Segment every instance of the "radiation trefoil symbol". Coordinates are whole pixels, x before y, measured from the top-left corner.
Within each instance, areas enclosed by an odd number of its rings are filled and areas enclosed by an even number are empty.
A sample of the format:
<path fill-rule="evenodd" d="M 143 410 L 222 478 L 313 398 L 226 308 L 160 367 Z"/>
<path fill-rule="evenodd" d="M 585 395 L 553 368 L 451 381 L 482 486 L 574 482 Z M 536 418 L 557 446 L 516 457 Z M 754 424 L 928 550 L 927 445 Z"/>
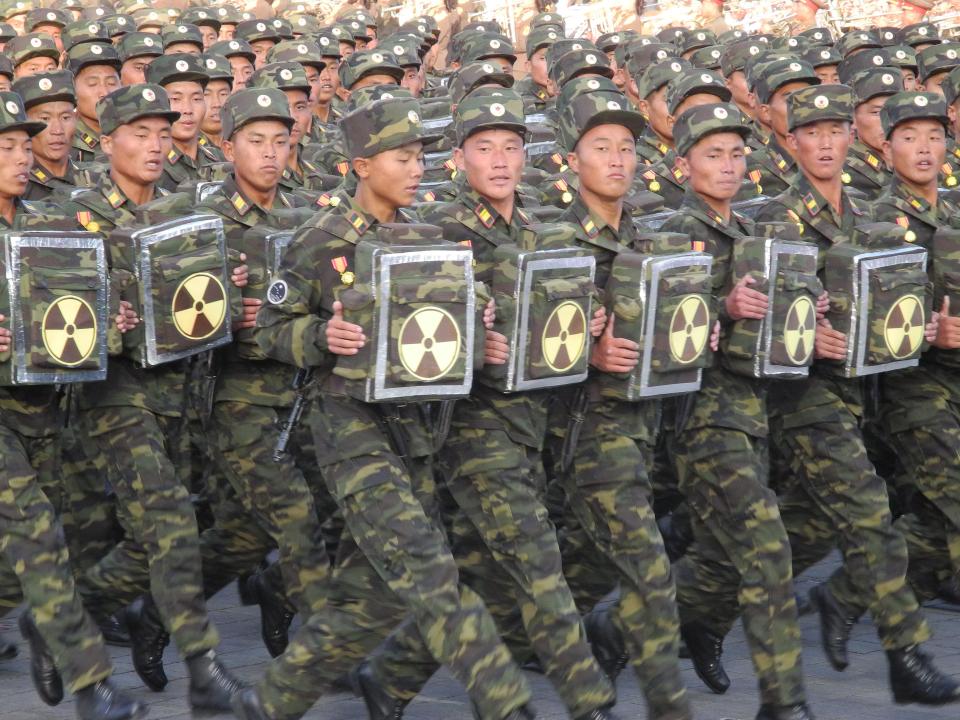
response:
<path fill-rule="evenodd" d="M 207 272 L 199 272 L 184 279 L 175 291 L 172 303 L 172 310 L 174 325 L 178 333 L 190 340 L 202 340 L 211 336 L 221 329 L 226 313 L 226 293 L 219 279 Z"/>
<path fill-rule="evenodd" d="M 69 295 L 58 298 L 45 312 L 42 322 L 42 340 L 47 353 L 56 362 L 68 367 L 75 367 L 87 360 L 96 348 L 97 332 L 97 324 L 95 315 L 90 305 L 79 297 Z"/>
<path fill-rule="evenodd" d="M 459 327 L 453 317 L 446 311 L 434 306 L 426 306 L 412 313 L 403 323 L 398 340 L 398 355 L 403 368 L 413 376 L 422 381 L 432 381 L 439 380 L 451 371 L 455 364 L 459 354 L 461 338 Z"/>
<path fill-rule="evenodd" d="M 580 305 L 571 301 L 566 301 L 555 307 L 544 327 L 542 338 L 542 353 L 547 366 L 556 373 L 565 373 L 575 366 L 582 356 L 586 343 L 586 318 Z"/>
<path fill-rule="evenodd" d="M 800 296 L 792 303 L 788 310 L 784 327 L 783 339 L 786 353 L 791 362 L 798 366 L 806 365 L 814 351 L 816 316 L 814 304 L 808 297 Z"/>
<path fill-rule="evenodd" d="M 898 300 L 888 312 L 884 324 L 884 339 L 886 346 L 892 357 L 899 360 L 912 356 L 919 348 L 923 340 L 925 323 L 923 306 L 919 298 L 914 295 L 905 295 Z"/>
<path fill-rule="evenodd" d="M 700 296 L 694 295 L 688 295 L 681 300 L 671 319 L 669 337 L 669 348 L 673 360 L 681 364 L 688 364 L 694 362 L 702 353 L 706 345 L 709 334 L 709 312 L 706 304 Z"/>

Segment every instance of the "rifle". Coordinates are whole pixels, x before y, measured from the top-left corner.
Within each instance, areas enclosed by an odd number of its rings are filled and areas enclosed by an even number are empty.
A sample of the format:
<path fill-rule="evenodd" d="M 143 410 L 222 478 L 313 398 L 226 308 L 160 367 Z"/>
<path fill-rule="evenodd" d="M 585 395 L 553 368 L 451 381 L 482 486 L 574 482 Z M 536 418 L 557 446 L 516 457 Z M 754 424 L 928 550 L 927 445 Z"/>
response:
<path fill-rule="evenodd" d="M 283 425 L 274 450 L 273 459 L 276 463 L 282 462 L 287 452 L 287 446 L 293 431 L 300 421 L 306 402 L 306 388 L 312 379 L 313 369 L 299 368 L 293 380 L 292 387 L 296 392 L 294 400 L 287 418 Z"/>

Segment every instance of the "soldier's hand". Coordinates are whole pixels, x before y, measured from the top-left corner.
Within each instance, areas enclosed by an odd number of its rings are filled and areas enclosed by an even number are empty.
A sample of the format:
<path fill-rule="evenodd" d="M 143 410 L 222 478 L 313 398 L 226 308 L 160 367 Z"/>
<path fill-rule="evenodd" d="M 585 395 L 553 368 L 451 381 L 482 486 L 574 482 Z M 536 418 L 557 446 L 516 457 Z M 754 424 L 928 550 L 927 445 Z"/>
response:
<path fill-rule="evenodd" d="M 360 326 L 346 322 L 343 318 L 343 304 L 337 300 L 333 305 L 333 316 L 326 322 L 325 331 L 328 349 L 331 353 L 342 355 L 355 355 L 365 344 L 365 337 Z"/>
<path fill-rule="evenodd" d="M 950 315 L 950 300 L 948 295 L 944 298 L 939 317 L 938 329 L 934 340 L 929 340 L 935 347 L 943 349 L 955 349 L 960 348 L 960 318 L 956 317 Z"/>
<path fill-rule="evenodd" d="M 242 310 L 240 318 L 235 320 L 233 324 L 234 331 L 256 327 L 256 319 L 259 308 L 262 306 L 262 300 L 255 298 L 242 298 Z"/>
<path fill-rule="evenodd" d="M 10 330 L 6 328 L 0 327 L 0 353 L 6 352 L 10 351 L 12 342 L 12 334 Z M 0 314 L 0 323 L 5 322 L 6 318 L 4 315 Z"/>
<path fill-rule="evenodd" d="M 121 300 L 120 303 L 119 313 L 115 316 L 115 322 L 118 332 L 125 333 L 133 329 L 139 324 L 140 320 L 131 303 L 125 300 Z"/>
<path fill-rule="evenodd" d="M 725 301 L 727 313 L 732 320 L 751 319 L 764 319 L 768 306 L 768 299 L 766 295 L 749 287 L 757 282 L 748 275 L 740 279 Z"/>
<path fill-rule="evenodd" d="M 846 335 L 832 328 L 829 320 L 823 319 L 817 325 L 815 339 L 815 357 L 819 359 L 842 360 L 846 358 Z"/>
<path fill-rule="evenodd" d="M 716 321 L 711 334 L 710 339 L 710 347 L 713 352 L 717 352 L 719 348 L 719 341 L 720 337 L 721 327 L 719 320 Z"/>
<path fill-rule="evenodd" d="M 495 301 L 492 297 L 486 305 L 484 309 L 483 320 L 484 327 L 489 331 L 493 328 L 496 317 L 496 310 Z"/>
<path fill-rule="evenodd" d="M 830 307 L 829 293 L 825 291 L 817 298 L 816 307 L 816 316 L 818 321 L 824 319 Z"/>
<path fill-rule="evenodd" d="M 604 372 L 622 373 L 631 371 L 637 364 L 639 360 L 639 346 L 636 342 L 623 338 L 614 337 L 615 316 L 611 315 L 604 331 L 601 335 L 599 340 L 594 346 L 591 353 L 591 365 Z"/>
<path fill-rule="evenodd" d="M 596 338 L 601 336 L 607 323 L 607 313 L 605 307 L 601 306 L 598 310 L 596 310 L 590 323 L 590 336 Z"/>
<path fill-rule="evenodd" d="M 505 336 L 497 332 L 488 329 L 486 333 L 484 359 L 485 364 L 490 365 L 502 365 L 507 362 L 509 355 L 509 344 Z"/>
<path fill-rule="evenodd" d="M 236 287 L 241 288 L 245 287 L 248 283 L 249 269 L 246 264 L 241 264 L 233 269 L 231 273 L 231 281 Z M 245 253 L 240 253 L 240 259 L 242 262 L 246 262 L 247 257 Z"/>

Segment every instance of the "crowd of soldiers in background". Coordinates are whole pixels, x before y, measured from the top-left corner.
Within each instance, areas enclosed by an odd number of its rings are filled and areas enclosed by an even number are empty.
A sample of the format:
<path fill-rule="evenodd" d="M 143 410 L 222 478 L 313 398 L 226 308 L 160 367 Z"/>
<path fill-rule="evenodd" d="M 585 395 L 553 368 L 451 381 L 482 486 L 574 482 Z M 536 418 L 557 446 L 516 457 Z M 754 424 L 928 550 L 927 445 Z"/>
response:
<path fill-rule="evenodd" d="M 163 653 L 172 640 L 188 669 L 190 707 L 259 720 L 301 718 L 324 693 L 348 687 L 362 698 L 371 720 L 398 718 L 440 665 L 464 685 L 479 719 L 522 720 L 537 717 L 522 667 L 546 674 L 575 720 L 611 718 L 619 672 L 635 669 L 652 719 L 695 718 L 679 668 L 687 659 L 710 691 L 728 692 L 722 642 L 741 615 L 759 687 L 758 720 L 813 719 L 804 684 L 798 615 L 818 612 L 823 650 L 836 671 L 845 670 L 850 629 L 869 609 L 888 657 L 894 702 L 939 705 L 960 701 L 960 688 L 921 648 L 931 635 L 920 606 L 933 598 L 960 605 L 960 383 L 956 376 L 960 331 L 949 292 L 960 291 L 956 198 L 960 166 L 960 47 L 923 18 L 932 2 L 904 0 L 902 25 L 837 33 L 816 23 L 827 2 L 797 1 L 791 18 L 760 34 L 727 27 L 723 2 L 703 2 L 697 21 L 650 30 L 640 2 L 620 25 L 594 37 L 570 36 L 563 15 L 538 5 L 510 35 L 496 20 L 469 21 L 457 5 L 401 22 L 371 5 L 348 3 L 321 17 L 310 3 L 174 7 L 55 0 L 40 7 L 20 0 L 0 6 L 0 218 L 5 246 L 0 322 L 0 616 L 26 605 L 18 620 L 37 693 L 52 706 L 72 692 L 81 720 L 125 720 L 146 714 L 145 702 L 116 688 L 105 643 L 129 646 L 138 677 L 155 693 L 167 687 Z M 568 308 L 533 322 L 560 322 L 543 373 L 560 376 L 583 364 L 579 380 L 549 389 L 508 388 L 495 368 L 516 360 L 502 323 L 516 309 L 477 291 L 477 372 L 459 400 L 385 402 L 355 389 L 376 349 L 361 244 L 452 246 L 489 289 L 502 279 L 506 247 L 592 258 L 589 289 L 564 278 L 537 301 Z M 109 364 L 102 382 L 17 383 L 17 343 L 38 343 L 62 370 L 90 368 L 96 333 L 71 304 L 56 300 L 61 327 L 44 314 L 38 335 L 11 326 L 10 296 L 38 291 L 56 298 L 94 286 L 97 268 L 57 268 L 19 289 L 11 237 L 35 231 L 107 238 Z M 856 341 L 837 324 L 845 309 L 825 276 L 823 256 L 843 246 L 922 248 L 930 259 L 919 271 L 878 279 L 876 303 L 909 286 L 881 324 L 894 371 L 859 377 L 831 372 Z M 142 277 L 130 255 L 137 233 L 196 217 L 217 217 L 226 240 L 218 258 L 182 249 L 159 265 L 168 278 L 206 278 L 172 314 L 181 338 L 226 337 L 215 349 L 147 363 L 148 308 L 135 300 Z M 711 267 L 660 359 L 641 359 L 641 337 L 630 338 L 629 257 L 668 253 Z M 792 270 L 784 378 L 763 374 L 741 328 L 768 317 L 775 288 L 738 265 L 758 237 L 819 250 L 820 264 Z M 258 684 L 244 687 L 221 661 L 205 601 L 235 582 L 245 603 L 260 606 L 262 639 L 273 659 Z M 461 351 L 441 356 L 442 333 L 459 315 L 429 306 L 415 359 L 389 359 L 410 382 L 446 377 Z M 695 386 L 657 397 L 624 391 L 624 378 L 671 363 L 697 363 Z M 464 306 L 464 289 L 427 274 L 427 259 L 398 304 Z M 839 547 L 844 562 L 809 598 L 794 595 L 792 579 Z M 295 231 L 272 264 L 252 248 L 282 231 Z M 0 638 L 0 660 L 17 656 L 17 643 Z"/>

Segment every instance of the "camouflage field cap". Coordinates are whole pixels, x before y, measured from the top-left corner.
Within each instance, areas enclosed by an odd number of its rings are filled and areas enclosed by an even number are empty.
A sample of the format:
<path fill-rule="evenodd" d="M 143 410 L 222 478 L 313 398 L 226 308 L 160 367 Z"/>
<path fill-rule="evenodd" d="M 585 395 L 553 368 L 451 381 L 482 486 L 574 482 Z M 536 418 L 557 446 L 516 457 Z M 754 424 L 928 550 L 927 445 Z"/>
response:
<path fill-rule="evenodd" d="M 296 62 L 275 62 L 264 65 L 253 73 L 247 82 L 247 86 L 253 88 L 277 88 L 283 90 L 299 90 L 304 92 L 309 96 L 311 89 L 303 66 Z"/>
<path fill-rule="evenodd" d="M 546 61 L 548 68 L 554 64 L 559 58 L 568 52 L 590 49 L 600 52 L 594 43 L 588 40 L 580 38 L 560 38 L 547 48 Z"/>
<path fill-rule="evenodd" d="M 13 63 L 7 55 L 0 54 L 0 75 L 5 76 L 12 80 L 14 75 Z"/>
<path fill-rule="evenodd" d="M 549 67 L 549 76 L 559 88 L 574 77 L 585 74 L 597 75 L 613 79 L 614 72 L 606 55 L 598 50 L 581 50 L 569 52 L 560 57 L 554 64 Z"/>
<path fill-rule="evenodd" d="M 572 152 L 583 135 L 595 127 L 608 124 L 620 125 L 630 130 L 635 139 L 643 132 L 644 120 L 640 114 L 631 110 L 629 102 L 623 94 L 615 91 L 604 90 L 599 88 L 590 92 L 580 92 L 563 105 L 558 104 L 559 112 L 559 143 L 567 152 Z M 602 78 L 592 78 L 599 82 Z"/>
<path fill-rule="evenodd" d="M 436 140 L 438 136 L 428 135 L 422 124 L 419 104 L 415 99 L 399 98 L 379 99 L 348 114 L 340 121 L 348 158 L 365 158 L 415 142 L 427 143 Z"/>
<path fill-rule="evenodd" d="M 656 33 L 657 38 L 662 42 L 676 45 L 678 39 L 688 32 L 687 28 L 678 26 L 669 26 L 662 29 Z"/>
<path fill-rule="evenodd" d="M 812 85 L 818 85 L 820 81 L 812 66 L 802 60 L 794 59 L 787 59 L 783 60 L 775 60 L 763 66 L 762 71 L 755 85 L 754 91 L 760 104 L 769 104 L 778 89 L 790 83 L 797 82 L 806 82 Z"/>
<path fill-rule="evenodd" d="M 16 0 L 5 3 L 0 11 L 5 20 L 22 15 L 26 15 L 32 8 L 33 4 L 25 0 Z"/>
<path fill-rule="evenodd" d="M 880 67 L 866 69 L 855 75 L 848 84 L 853 88 L 856 106 L 864 103 L 876 97 L 894 95 L 904 90 L 901 74 L 897 68 L 891 67 Z"/>
<path fill-rule="evenodd" d="M 530 22 L 530 27 L 533 28 L 539 27 L 545 25 L 564 26 L 564 18 L 560 13 L 542 12 L 534 15 Z"/>
<path fill-rule="evenodd" d="M 941 42 L 941 38 L 937 26 L 929 22 L 921 22 L 904 26 L 899 32 L 898 43 L 913 47 L 923 44 L 936 44 Z"/>
<path fill-rule="evenodd" d="M 843 59 L 833 46 L 813 46 L 802 55 L 802 59 L 815 69 L 821 67 L 834 65 L 838 66 Z"/>
<path fill-rule="evenodd" d="M 296 62 L 301 65 L 314 67 L 318 70 L 322 70 L 327 64 L 323 59 L 320 47 L 312 40 L 305 38 L 294 40 L 284 40 L 270 49 L 267 54 L 267 62 Z"/>
<path fill-rule="evenodd" d="M 288 19 L 293 32 L 294 36 L 312 35 L 320 29 L 320 24 L 316 17 L 309 15 L 297 15 Z"/>
<path fill-rule="evenodd" d="M 209 79 L 204 63 L 198 55 L 180 53 L 171 55 L 164 55 L 155 59 L 146 69 L 146 82 L 163 86 L 176 82 L 195 82 L 205 86 Z"/>
<path fill-rule="evenodd" d="M 811 45 L 818 45 L 833 46 L 833 36 L 831 30 L 826 27 L 818 26 L 802 31 L 797 36 L 806 38 Z"/>
<path fill-rule="evenodd" d="M 839 38 L 835 44 L 838 51 L 841 55 L 845 57 L 855 50 L 867 48 L 881 48 L 883 45 L 876 33 L 871 30 L 858 29 L 846 33 Z"/>
<path fill-rule="evenodd" d="M 636 81 L 639 92 L 639 97 L 644 99 L 667 84 L 681 72 L 692 67 L 687 60 L 680 58 L 671 58 L 649 66 Z"/>
<path fill-rule="evenodd" d="M 878 28 L 877 29 L 877 33 L 883 45 L 886 47 L 892 46 L 898 44 L 899 28 L 891 26 L 883 26 Z"/>
<path fill-rule="evenodd" d="M 10 23 L 0 22 L 0 42 L 8 42 L 18 34 Z"/>
<path fill-rule="evenodd" d="M 728 102 L 731 98 L 731 93 L 720 74 L 712 71 L 699 68 L 688 68 L 683 70 L 668 83 L 665 97 L 665 101 L 669 112 L 673 114 L 681 103 L 687 98 L 693 95 L 702 93 L 714 95 L 722 102 Z"/>
<path fill-rule="evenodd" d="M 346 24 L 337 23 L 318 34 L 318 43 L 324 32 L 329 32 L 335 39 L 336 43 L 343 42 L 355 47 L 357 43 L 350 28 Z M 319 43 L 323 46 L 322 42 Z"/>
<path fill-rule="evenodd" d="M 149 8 L 135 10 L 132 14 L 136 22 L 138 31 L 147 28 L 162 28 L 168 21 L 166 17 L 162 12 Z"/>
<path fill-rule="evenodd" d="M 718 34 L 717 39 L 717 43 L 724 46 L 734 43 L 747 37 L 748 33 L 740 29 L 731 29 Z"/>
<path fill-rule="evenodd" d="M 759 56 L 767 49 L 767 45 L 752 38 L 748 38 L 732 44 L 724 49 L 721 58 L 721 70 L 724 76 L 728 77 L 738 71 L 744 72 L 748 60 L 752 57 Z"/>
<path fill-rule="evenodd" d="M 51 8 L 34 8 L 27 13 L 24 25 L 25 32 L 33 32 L 36 27 L 46 25 L 50 25 L 62 28 L 69 23 L 73 21 L 73 16 L 62 10 Z"/>
<path fill-rule="evenodd" d="M 398 65 L 402 67 L 421 67 L 422 61 L 419 52 L 419 42 L 410 36 L 399 36 L 393 35 L 378 42 L 378 48 L 389 51 L 397 61 Z"/>
<path fill-rule="evenodd" d="M 228 59 L 224 56 L 207 52 L 200 57 L 209 81 L 221 80 L 226 81 L 232 86 L 234 77 L 232 67 Z"/>
<path fill-rule="evenodd" d="M 67 53 L 65 65 L 74 75 L 78 75 L 86 67 L 97 65 L 108 65 L 119 71 L 121 63 L 115 48 L 110 42 L 84 42 L 71 48 Z"/>
<path fill-rule="evenodd" d="M 141 32 L 137 31 L 124 35 L 115 46 L 121 63 L 135 57 L 160 57 L 163 53 L 162 43 L 156 34 Z"/>
<path fill-rule="evenodd" d="M 938 121 L 947 127 L 949 123 L 947 111 L 947 102 L 939 93 L 931 92 L 901 92 L 889 98 L 881 110 L 881 124 L 885 135 L 888 139 L 896 127 L 900 124 L 911 120 L 924 119 L 930 119 Z"/>
<path fill-rule="evenodd" d="M 316 33 L 312 37 L 313 41 L 319 49 L 322 57 L 331 58 L 341 58 L 341 53 L 339 43 L 340 41 L 334 33 L 332 28 L 325 28 Z"/>
<path fill-rule="evenodd" d="M 247 41 L 239 39 L 233 39 L 225 41 L 219 41 L 211 45 L 208 49 L 208 51 L 228 58 L 233 57 L 244 57 L 253 64 L 256 59 L 256 55 Z"/>
<path fill-rule="evenodd" d="M 379 48 L 371 50 L 366 50 L 355 52 L 342 61 L 339 67 L 339 73 L 341 84 L 344 88 L 349 89 L 359 80 L 368 75 L 379 74 L 386 75 L 394 79 L 398 84 L 404 79 L 405 71 L 398 64 L 391 53 L 385 52 Z"/>
<path fill-rule="evenodd" d="M 960 97 L 960 66 L 950 71 L 949 75 L 941 85 L 941 89 L 944 95 L 946 103 L 949 106 L 954 104 Z"/>
<path fill-rule="evenodd" d="M 224 25 L 237 25 L 242 19 L 239 11 L 232 6 L 226 5 L 215 8 L 222 27 Z"/>
<path fill-rule="evenodd" d="M 274 17 L 270 22 L 278 36 L 281 40 L 286 39 L 294 39 L 294 34 L 293 27 L 290 21 L 284 18 L 280 18 Z"/>
<path fill-rule="evenodd" d="M 78 44 L 89 42 L 100 42 L 105 43 L 110 42 L 110 35 L 104 22 L 95 20 L 82 20 L 80 21 L 72 22 L 65 26 L 61 32 L 61 41 L 65 50 L 69 50 Z"/>
<path fill-rule="evenodd" d="M 485 61 L 479 61 L 462 65 L 451 77 L 448 84 L 449 93 L 451 104 L 455 105 L 465 96 L 481 85 L 491 84 L 507 88 L 512 88 L 516 80 L 512 74 L 503 72 L 499 65 Z"/>
<path fill-rule="evenodd" d="M 721 61 L 723 50 L 722 46 L 718 45 L 714 45 L 699 49 L 692 53 L 690 57 L 690 61 L 694 67 L 699 68 L 713 70 L 719 72 L 721 69 Z"/>
<path fill-rule="evenodd" d="M 891 65 L 901 68 L 912 69 L 915 73 L 918 69 L 917 54 L 913 47 L 906 45 L 898 45 L 887 48 L 887 50 Z"/>
<path fill-rule="evenodd" d="M 96 107 L 99 123 L 101 127 L 101 134 L 110 135 L 118 128 L 135 120 L 146 117 L 163 117 L 173 123 L 180 117 L 180 113 L 170 109 L 169 99 L 166 92 L 161 86 L 147 83 L 143 83 L 123 87 L 114 91 L 99 101 Z"/>
<path fill-rule="evenodd" d="M 491 19 L 487 20 L 470 22 L 463 26 L 460 32 L 466 34 L 477 33 L 491 33 L 502 34 L 502 28 L 496 20 Z"/>
<path fill-rule="evenodd" d="M 161 38 L 165 47 L 169 46 L 176 43 L 189 43 L 195 45 L 202 51 L 203 49 L 203 37 L 200 29 L 196 26 L 189 23 L 181 22 L 177 24 L 163 27 L 161 33 Z"/>
<path fill-rule="evenodd" d="M 235 37 L 251 43 L 261 40 L 271 40 L 275 42 L 280 42 L 281 38 L 275 27 L 271 23 L 264 20 L 250 19 L 252 20 L 245 20 L 237 24 L 235 31 Z"/>
<path fill-rule="evenodd" d="M 505 129 L 515 132 L 525 139 L 526 130 L 523 98 L 513 89 L 499 89 L 492 93 L 474 94 L 468 95 L 459 103 L 453 116 L 453 122 L 457 145 L 461 147 L 470 136 L 482 130 L 493 129 Z"/>
<path fill-rule="evenodd" d="M 868 49 L 843 59 L 837 69 L 839 77 L 841 82 L 847 84 L 857 75 L 863 71 L 879 67 L 890 66 L 889 53 L 885 47 L 876 49 Z"/>
<path fill-rule="evenodd" d="M 642 35 L 635 33 L 628 37 L 614 49 L 614 61 L 621 67 L 626 67 L 631 60 L 646 47 L 652 45 L 660 47 L 666 50 L 666 54 L 659 59 L 674 56 L 678 56 L 675 46 L 659 42 L 654 36 L 646 35 Z"/>
<path fill-rule="evenodd" d="M 596 44 L 599 49 L 604 52 L 609 52 L 614 51 L 621 43 L 625 43 L 629 38 L 626 31 L 616 31 L 604 33 L 597 38 Z"/>
<path fill-rule="evenodd" d="M 340 19 L 350 21 L 357 21 L 366 28 L 372 29 L 376 29 L 378 26 L 377 20 L 369 13 L 362 9 L 358 8 L 344 13 L 340 16 Z"/>
<path fill-rule="evenodd" d="M 738 134 L 745 140 L 750 136 L 751 132 L 737 106 L 731 103 L 719 103 L 695 106 L 684 111 L 675 121 L 673 128 L 673 135 L 676 152 L 681 156 L 686 155 L 688 151 L 702 139 L 713 134 L 730 132 Z"/>
<path fill-rule="evenodd" d="M 717 38 L 715 33 L 707 29 L 700 29 L 690 32 L 679 38 L 676 43 L 679 52 L 682 54 L 695 50 L 717 44 Z"/>
<path fill-rule="evenodd" d="M 119 14 L 105 18 L 102 22 L 110 38 L 120 37 L 136 30 L 136 24 L 132 16 Z"/>
<path fill-rule="evenodd" d="M 616 53 L 618 66 L 625 67 L 629 75 L 634 78 L 638 78 L 649 66 L 674 58 L 679 58 L 674 47 L 663 43 L 652 43 L 647 45 L 631 45 L 626 48 L 620 47 Z M 684 62 L 689 64 L 689 60 Z M 622 54 L 622 63 L 620 57 Z"/>
<path fill-rule="evenodd" d="M 52 37 L 43 33 L 30 33 L 25 35 L 15 37 L 6 44 L 4 51 L 12 60 L 15 66 L 19 65 L 28 60 L 35 57 L 48 57 L 59 61 L 60 53 Z"/>
<path fill-rule="evenodd" d="M 826 120 L 834 120 L 852 122 L 854 103 L 853 91 L 849 86 L 837 84 L 806 87 L 793 92 L 787 96 L 788 128 L 790 132 L 803 125 Z"/>
<path fill-rule="evenodd" d="M 792 53 L 797 55 L 801 55 L 809 49 L 811 45 L 805 38 L 797 37 L 782 37 L 774 39 L 769 46 L 779 51 Z"/>
<path fill-rule="evenodd" d="M 917 55 L 919 78 L 923 83 L 935 74 L 948 71 L 960 64 L 960 43 L 942 43 L 922 49 Z"/>
<path fill-rule="evenodd" d="M 214 28 L 218 33 L 222 25 L 222 21 L 215 8 L 206 8 L 194 7 L 192 8 L 187 8 L 180 17 L 180 22 L 191 24 L 198 27 L 203 26 L 208 26 Z"/>
<path fill-rule="evenodd" d="M 497 57 L 509 59 L 512 64 L 516 62 L 517 56 L 512 43 L 507 37 L 493 33 L 477 35 L 469 38 L 461 46 L 461 62 L 467 62 Z"/>
<path fill-rule="evenodd" d="M 291 128 L 295 122 L 291 115 L 287 98 L 283 91 L 273 87 L 248 88 L 232 93 L 221 110 L 222 134 L 223 139 L 230 139 L 237 130 L 252 122 L 260 120 L 277 120 Z"/>
<path fill-rule="evenodd" d="M 364 107 L 369 104 L 378 100 L 400 98 L 413 99 L 413 95 L 407 89 L 395 84 L 383 84 L 385 85 L 368 86 L 351 93 L 350 97 L 347 102 L 345 112 L 348 113 Z"/>
<path fill-rule="evenodd" d="M 567 105 L 573 98 L 582 93 L 588 93 L 596 91 L 618 93 L 620 91 L 614 83 L 608 78 L 592 76 L 579 76 L 568 82 L 560 91 L 557 98 L 556 103 L 558 107 Z"/>
<path fill-rule="evenodd" d="M 51 72 L 20 78 L 13 83 L 12 90 L 18 94 L 22 99 L 25 110 L 43 103 L 65 101 L 76 105 L 76 92 L 74 86 L 74 75 L 65 69 Z"/>

